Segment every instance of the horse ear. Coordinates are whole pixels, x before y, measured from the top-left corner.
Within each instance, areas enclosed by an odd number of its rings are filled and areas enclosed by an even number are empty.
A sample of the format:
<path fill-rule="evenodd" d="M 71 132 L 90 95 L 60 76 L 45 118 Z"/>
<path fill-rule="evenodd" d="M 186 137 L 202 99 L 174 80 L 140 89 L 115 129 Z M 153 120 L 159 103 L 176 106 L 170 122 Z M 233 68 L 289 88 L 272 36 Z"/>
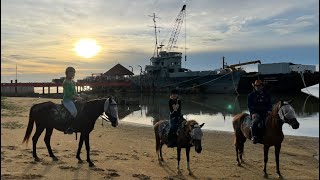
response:
<path fill-rule="evenodd" d="M 203 127 L 205 123 L 202 123 L 200 126 L 201 129 Z"/>
<path fill-rule="evenodd" d="M 291 104 L 293 101 L 294 100 L 290 100 L 289 99 L 288 104 Z"/>
<path fill-rule="evenodd" d="M 284 102 L 284 100 L 281 100 L 280 102 L 280 106 L 282 106 Z"/>

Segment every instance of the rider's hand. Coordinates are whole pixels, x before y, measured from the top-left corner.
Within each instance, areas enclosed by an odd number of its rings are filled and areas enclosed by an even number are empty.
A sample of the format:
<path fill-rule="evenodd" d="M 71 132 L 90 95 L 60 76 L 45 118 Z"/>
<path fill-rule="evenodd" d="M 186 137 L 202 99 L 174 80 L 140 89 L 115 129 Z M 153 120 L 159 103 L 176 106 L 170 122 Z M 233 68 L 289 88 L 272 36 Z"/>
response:
<path fill-rule="evenodd" d="M 257 115 L 258 114 L 252 114 L 252 119 L 256 119 Z"/>
<path fill-rule="evenodd" d="M 84 99 L 82 97 L 78 96 L 76 96 L 75 99 L 79 101 L 82 101 Z"/>

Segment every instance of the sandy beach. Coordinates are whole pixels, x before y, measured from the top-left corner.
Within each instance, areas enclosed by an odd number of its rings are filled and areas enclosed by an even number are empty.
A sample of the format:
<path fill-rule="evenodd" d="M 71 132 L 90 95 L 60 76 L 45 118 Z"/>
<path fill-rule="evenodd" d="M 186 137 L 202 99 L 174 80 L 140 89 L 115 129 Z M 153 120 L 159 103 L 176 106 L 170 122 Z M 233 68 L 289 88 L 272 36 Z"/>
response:
<path fill-rule="evenodd" d="M 236 155 L 233 143 L 233 132 L 204 131 L 201 154 L 197 154 L 192 147 L 190 155 L 190 166 L 195 176 L 189 176 L 186 166 L 185 150 L 183 149 L 181 155 L 180 167 L 182 171 L 182 175 L 177 174 L 176 148 L 163 147 L 163 155 L 165 162 L 163 166 L 159 165 L 155 149 L 155 140 L 152 126 L 148 126 L 119 122 L 119 126 L 114 128 L 108 123 L 101 127 L 101 120 L 97 120 L 95 127 L 90 135 L 91 157 L 96 166 L 91 168 L 85 163 L 79 164 L 75 157 L 78 144 L 74 135 L 66 135 L 61 132 L 54 130 L 51 140 L 51 145 L 55 154 L 59 160 L 54 162 L 48 155 L 48 151 L 43 140 L 45 132 L 40 136 L 37 146 L 37 152 L 42 162 L 34 162 L 32 155 L 32 141 L 30 137 L 28 145 L 21 144 L 26 130 L 30 107 L 34 104 L 50 100 L 59 104 L 60 99 L 9 97 L 4 100 L 6 104 L 5 109 L 1 108 L 1 179 L 263 179 L 263 145 L 255 145 L 247 141 L 245 147 L 244 164 L 240 167 L 236 165 Z M 285 136 L 280 155 L 280 170 L 284 179 L 319 179 L 319 138 L 289 136 Z M 277 179 L 274 151 L 273 146 L 269 152 L 269 160 L 267 168 L 269 179 Z M 81 152 L 82 159 L 86 160 L 86 151 L 84 145 Z M 32 137 L 35 129 L 34 125 Z"/>

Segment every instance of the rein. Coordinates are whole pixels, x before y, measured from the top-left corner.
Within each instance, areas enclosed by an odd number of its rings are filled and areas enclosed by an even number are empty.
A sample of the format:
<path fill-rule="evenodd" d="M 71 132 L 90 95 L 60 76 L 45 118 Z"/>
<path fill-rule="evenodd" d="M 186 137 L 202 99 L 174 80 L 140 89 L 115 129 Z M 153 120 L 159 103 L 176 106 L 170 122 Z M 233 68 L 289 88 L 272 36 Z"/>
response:
<path fill-rule="evenodd" d="M 112 122 L 111 121 L 108 116 L 107 116 L 104 114 L 100 115 L 99 117 L 108 122 Z M 101 125 L 103 126 L 103 120 Z"/>

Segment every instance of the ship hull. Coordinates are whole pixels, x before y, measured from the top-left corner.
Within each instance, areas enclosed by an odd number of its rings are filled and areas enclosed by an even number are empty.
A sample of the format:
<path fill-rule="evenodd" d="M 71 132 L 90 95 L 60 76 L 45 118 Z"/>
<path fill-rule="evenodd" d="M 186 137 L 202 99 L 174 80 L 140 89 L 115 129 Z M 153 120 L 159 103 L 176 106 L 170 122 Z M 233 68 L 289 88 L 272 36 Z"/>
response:
<path fill-rule="evenodd" d="M 301 92 L 301 89 L 314 85 L 319 83 L 319 72 L 309 73 L 303 73 L 302 75 L 296 72 L 291 72 L 293 73 L 283 74 L 266 74 L 262 75 L 257 73 L 248 73 L 242 76 L 239 82 L 238 88 L 238 92 L 241 94 L 250 93 L 253 89 L 252 84 L 256 79 L 260 79 L 264 81 L 266 85 L 266 88 L 269 92 L 274 93 L 296 93 Z"/>
<path fill-rule="evenodd" d="M 164 91 L 164 92 L 174 88 L 179 88 L 182 92 L 199 93 L 225 94 L 236 94 L 238 85 L 241 77 L 246 72 L 242 71 L 237 71 L 224 74 L 218 74 L 203 76 L 178 77 L 154 78 L 146 76 L 138 76 L 132 79 L 133 81 L 133 88 L 143 91 L 154 91 L 159 92 Z"/>

